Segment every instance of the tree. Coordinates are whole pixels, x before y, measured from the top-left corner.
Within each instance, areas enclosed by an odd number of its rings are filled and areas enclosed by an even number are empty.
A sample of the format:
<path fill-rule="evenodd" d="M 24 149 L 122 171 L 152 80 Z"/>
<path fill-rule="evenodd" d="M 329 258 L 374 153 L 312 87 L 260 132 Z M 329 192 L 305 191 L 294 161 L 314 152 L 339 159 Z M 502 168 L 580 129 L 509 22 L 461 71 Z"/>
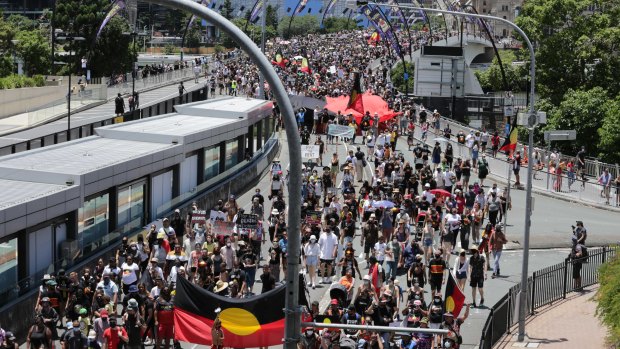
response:
<path fill-rule="evenodd" d="M 516 66 L 511 63 L 517 60 L 515 52 L 508 50 L 500 50 L 499 52 L 505 73 L 507 82 L 510 90 L 515 92 L 518 91 L 523 91 L 525 87 L 524 80 L 529 74 L 525 65 Z M 498 59 L 494 56 L 491 66 L 485 70 L 476 71 L 476 75 L 481 85 L 482 89 L 486 92 L 501 91 L 505 90 Z"/>
<path fill-rule="evenodd" d="M 291 17 L 283 17 L 278 26 L 278 32 L 280 36 L 287 37 L 309 34 L 313 34 L 319 32 L 319 22 L 316 16 L 310 15 L 305 15 L 303 16 L 295 16 L 291 24 Z M 290 31 L 288 30 L 289 26 L 289 22 L 290 24 Z"/>
<path fill-rule="evenodd" d="M 36 30 L 25 30 L 18 32 L 15 38 L 19 41 L 16 46 L 16 54 L 23 60 L 24 66 L 24 71 L 27 76 L 32 76 L 36 74 L 46 74 L 50 65 L 50 50 L 47 38 L 46 39 L 38 29 Z"/>
<path fill-rule="evenodd" d="M 614 100 L 608 102 L 608 108 L 601 128 L 599 128 L 598 133 L 600 139 L 599 144 L 599 157 L 604 161 L 610 163 L 620 163 L 620 126 L 620 95 Z"/>
<path fill-rule="evenodd" d="M 548 123 L 545 128 L 547 130 L 576 130 L 577 138 L 574 142 L 558 142 L 554 143 L 554 148 L 558 148 L 562 153 L 569 154 L 576 154 L 577 150 L 584 146 L 589 154 L 599 154 L 599 138 L 598 131 L 602 126 L 604 120 L 610 109 L 607 96 L 607 91 L 600 87 L 596 87 L 587 91 L 579 90 L 569 90 L 564 97 L 564 100 L 548 114 Z"/>
<path fill-rule="evenodd" d="M 615 76 L 620 69 L 620 3 L 616 0 L 527 0 L 524 4 L 520 15 L 516 18 L 516 22 L 537 46 L 536 54 L 538 91 L 542 97 L 549 97 L 553 105 L 558 105 L 569 89 L 582 88 L 588 90 L 598 86 L 604 87 L 612 97 L 620 93 L 620 82 Z"/>
<path fill-rule="evenodd" d="M 129 31 L 129 26 L 123 18 L 119 17 L 113 17 L 94 46 L 89 59 L 89 64 L 92 70 L 99 76 L 108 76 L 115 73 L 117 74 L 131 71 L 136 54 L 133 52 L 132 37 L 121 33 Z"/>
<path fill-rule="evenodd" d="M 278 26 L 278 13 L 277 15 L 278 10 L 278 6 L 273 6 L 269 4 L 266 9 L 266 26 L 274 28 L 274 30 L 277 30 Z"/>
<path fill-rule="evenodd" d="M 224 17 L 229 20 L 232 20 L 233 16 L 233 9 L 232 5 L 231 0 L 225 0 L 223 6 L 222 12 L 221 12 Z"/>
<path fill-rule="evenodd" d="M 390 74 L 392 83 L 400 92 L 405 93 L 406 89 L 405 88 L 404 71 L 402 62 L 398 62 L 395 68 L 391 70 Z M 412 92 L 414 84 L 413 73 L 415 68 L 414 63 L 406 62 L 406 66 L 409 77 L 407 83 L 409 93 Z"/>
<path fill-rule="evenodd" d="M 333 33 L 346 30 L 352 30 L 357 29 L 357 24 L 354 20 L 350 20 L 344 17 L 327 17 L 323 22 L 323 27 L 321 31 L 327 33 Z"/>
<path fill-rule="evenodd" d="M 610 345 L 615 346 L 620 345 L 620 254 L 615 254 L 617 255 L 601 266 L 598 271 L 600 285 L 595 296 L 597 303 L 597 307 L 596 314 L 608 328 L 608 341 Z"/>

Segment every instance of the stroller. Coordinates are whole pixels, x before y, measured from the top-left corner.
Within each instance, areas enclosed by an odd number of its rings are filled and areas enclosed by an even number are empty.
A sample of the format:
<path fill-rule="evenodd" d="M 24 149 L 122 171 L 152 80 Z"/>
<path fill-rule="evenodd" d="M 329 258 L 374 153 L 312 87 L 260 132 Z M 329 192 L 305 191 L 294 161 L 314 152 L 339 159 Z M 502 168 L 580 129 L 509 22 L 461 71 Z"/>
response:
<path fill-rule="evenodd" d="M 415 238 L 416 242 L 419 242 L 422 238 L 424 230 L 424 223 L 426 218 L 427 212 L 425 211 L 420 211 L 417 217 L 416 218 L 416 230 L 415 228 L 416 233 Z"/>
<path fill-rule="evenodd" d="M 339 283 L 332 283 L 329 290 L 330 298 L 338 300 L 339 304 L 341 308 L 346 308 L 351 302 L 353 294 L 353 287 L 351 292 L 347 292 L 346 287 Z"/>

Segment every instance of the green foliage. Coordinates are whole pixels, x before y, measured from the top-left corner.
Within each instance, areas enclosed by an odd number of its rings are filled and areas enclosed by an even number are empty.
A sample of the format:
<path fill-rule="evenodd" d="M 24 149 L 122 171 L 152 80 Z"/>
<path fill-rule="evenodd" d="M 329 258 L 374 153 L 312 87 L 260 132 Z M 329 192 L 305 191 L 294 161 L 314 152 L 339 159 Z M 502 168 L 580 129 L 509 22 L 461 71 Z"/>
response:
<path fill-rule="evenodd" d="M 169 55 L 174 54 L 176 50 L 176 48 L 175 46 L 171 44 L 167 44 L 164 48 L 164 54 Z"/>
<path fill-rule="evenodd" d="M 226 19 L 231 20 L 233 19 L 233 9 L 232 5 L 231 0 L 225 0 L 223 6 L 221 13 Z"/>
<path fill-rule="evenodd" d="M 0 89 L 10 89 L 26 87 L 39 87 L 45 85 L 45 80 L 41 75 L 37 75 L 33 77 L 27 77 L 23 75 L 18 75 L 15 74 L 0 78 Z"/>
<path fill-rule="evenodd" d="M 293 36 L 309 34 L 316 34 L 319 30 L 319 21 L 317 17 L 312 15 L 306 15 L 302 16 L 295 16 L 291 23 L 291 16 L 283 17 L 278 26 L 278 34 L 286 38 L 289 38 Z M 288 29 L 290 24 L 290 30 Z"/>
<path fill-rule="evenodd" d="M 599 143 L 599 157 L 606 162 L 613 163 L 620 163 L 620 95 L 614 100 L 608 102 L 608 106 L 602 126 L 598 129 L 598 134 L 600 138 Z"/>
<path fill-rule="evenodd" d="M 537 43 L 536 58 L 538 90 L 542 97 L 548 97 L 554 105 L 559 105 L 569 89 L 579 89 L 589 90 L 597 86 L 605 88 L 611 96 L 616 96 L 620 91 L 620 81 L 615 77 L 620 69 L 620 2 L 616 0 L 527 0 L 524 4 L 520 14 L 515 21 L 526 33 L 532 42 Z M 586 11 L 591 6 L 596 7 L 596 11 L 590 12 Z"/>
<path fill-rule="evenodd" d="M 186 25 L 191 15 L 181 10 L 168 8 L 165 13 L 166 15 L 162 24 L 163 24 L 160 30 L 168 33 L 168 36 L 182 36 Z"/>
<path fill-rule="evenodd" d="M 225 51 L 225 47 L 221 45 L 216 45 L 214 48 L 214 50 L 216 54 L 223 53 Z"/>
<path fill-rule="evenodd" d="M 584 146 L 589 154 L 599 154 L 599 140 L 598 131 L 602 126 L 610 106 L 608 102 L 607 92 L 598 86 L 590 90 L 569 90 L 560 105 L 548 112 L 548 123 L 545 128 L 548 130 L 576 130 L 578 136 L 576 140 L 572 142 L 557 142 L 553 144 L 554 148 L 558 148 L 562 153 L 569 154 L 576 154 L 577 150 Z"/>
<path fill-rule="evenodd" d="M 506 91 L 506 90 L 515 92 L 524 90 L 527 78 L 529 74 L 526 65 L 513 65 L 512 63 L 517 60 L 515 52 L 510 50 L 499 50 L 500 57 L 502 61 L 502 65 L 504 69 L 508 86 L 505 88 L 498 59 L 495 56 L 492 63 L 488 69 L 484 70 L 476 71 L 476 76 L 480 83 L 482 88 L 485 92 L 502 91 Z"/>
<path fill-rule="evenodd" d="M 84 37 L 85 41 L 74 42 L 70 45 L 65 42 L 57 42 L 56 52 L 69 50 L 69 45 L 75 53 L 70 60 L 68 55 L 57 56 L 53 60 L 68 62 L 70 66 L 65 66 L 58 72 L 62 74 L 69 71 L 81 74 L 80 61 L 82 57 L 86 57 L 89 62 L 88 67 L 91 71 L 91 75 L 95 77 L 109 75 L 116 72 L 131 70 L 133 53 L 131 49 L 131 37 L 122 33 L 130 31 L 125 19 L 119 15 L 115 16 L 108 24 L 102 32 L 100 37 L 96 41 L 96 34 L 102 22 L 110 8 L 110 0 L 63 0 L 57 2 L 54 17 L 55 26 L 64 32 L 73 35 Z"/>
<path fill-rule="evenodd" d="M 202 33 L 202 28 L 199 21 L 194 21 L 194 24 L 189 28 L 185 38 L 185 47 L 192 48 L 196 48 L 200 47 L 200 37 Z"/>
<path fill-rule="evenodd" d="M 404 78 L 404 74 L 403 63 L 399 62 L 394 69 L 391 70 L 390 74 L 392 82 L 397 89 L 401 92 L 406 93 L 406 87 Z M 413 91 L 414 82 L 413 75 L 415 67 L 413 63 L 407 62 L 405 66 L 409 77 L 407 81 L 408 93 L 414 92 Z"/>
<path fill-rule="evenodd" d="M 615 254 L 617 255 L 599 268 L 599 280 L 600 286 L 596 294 L 595 298 L 597 302 L 597 307 L 596 314 L 607 327 L 609 331 L 608 334 L 609 345 L 616 346 L 620 345 L 620 254 Z"/>
<path fill-rule="evenodd" d="M 323 27 L 321 32 L 328 33 L 333 33 L 346 30 L 352 30 L 357 29 L 357 25 L 355 21 L 344 17 L 327 17 L 323 22 Z"/>
<path fill-rule="evenodd" d="M 279 6 L 276 6 L 268 5 L 266 9 L 266 26 L 271 27 L 277 30 L 279 22 L 278 19 L 277 11 Z"/>
<path fill-rule="evenodd" d="M 49 70 L 50 62 L 50 48 L 47 40 L 39 30 L 25 30 L 17 33 L 15 37 L 19 41 L 16 46 L 16 54 L 24 61 L 24 71 L 26 75 L 31 76 L 37 74 L 45 74 Z"/>
<path fill-rule="evenodd" d="M 0 55 L 0 77 L 8 76 L 14 72 L 14 63 L 13 59 L 10 55 L 6 54 L 4 55 Z"/>

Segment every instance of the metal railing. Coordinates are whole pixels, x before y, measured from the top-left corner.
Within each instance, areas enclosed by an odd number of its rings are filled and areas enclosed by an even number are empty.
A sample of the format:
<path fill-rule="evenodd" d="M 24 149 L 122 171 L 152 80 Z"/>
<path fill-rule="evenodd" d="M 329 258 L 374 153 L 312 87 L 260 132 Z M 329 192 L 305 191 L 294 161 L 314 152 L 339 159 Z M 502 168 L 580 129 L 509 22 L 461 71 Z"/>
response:
<path fill-rule="evenodd" d="M 591 177 L 587 177 L 585 181 L 576 178 L 577 174 L 572 179 L 564 174 L 560 176 L 553 173 L 548 173 L 548 168 L 539 169 L 534 171 L 535 177 L 532 183 L 535 190 L 552 192 L 556 195 L 575 201 L 584 201 L 595 204 L 604 205 L 607 200 L 602 194 L 604 187 Z M 439 139 L 444 152 L 448 143 L 452 145 L 454 159 L 460 158 L 464 160 L 472 158 L 471 149 L 465 145 L 457 142 L 454 136 L 449 139 L 443 138 L 443 131 L 429 127 L 424 143 L 431 145 L 435 145 L 435 138 Z M 490 153 L 490 140 L 487 149 L 487 160 L 489 167 L 489 174 L 507 180 L 512 166 L 503 154 L 493 158 Z M 415 129 L 414 136 L 417 140 L 422 140 L 422 133 L 420 125 L 418 123 Z M 521 184 L 525 187 L 528 177 L 522 174 L 520 180 Z M 469 182 L 474 182 L 477 174 L 475 169 L 472 173 L 472 180 Z M 611 194 L 610 203 L 616 202 L 615 194 Z M 515 182 L 515 176 L 511 174 L 511 182 Z M 522 144 L 516 150 L 521 150 L 524 155 Z M 451 123 L 452 135 L 456 132 Z M 466 134 L 469 134 L 470 129 L 468 126 Z M 479 156 L 483 156 L 481 150 Z M 456 133 L 461 130 L 457 128 Z M 465 126 L 461 126 L 465 131 Z"/>
<path fill-rule="evenodd" d="M 527 302 L 526 311 L 528 316 L 534 315 L 537 309 L 566 298 L 567 294 L 576 291 L 572 275 L 575 261 L 567 257 L 563 262 L 535 271 L 528 279 Z M 490 349 L 505 335 L 510 333 L 512 327 L 517 324 L 518 302 L 521 286 L 517 284 L 510 289 L 491 309 L 483 328 L 479 345 L 479 349 Z M 582 262 L 581 277 L 581 287 L 588 287 L 599 282 L 598 270 L 604 263 L 617 255 L 617 246 L 607 246 L 590 250 L 587 264 Z"/>
<path fill-rule="evenodd" d="M 607 163 L 602 162 L 595 158 L 585 158 L 585 174 L 591 177 L 598 178 L 606 167 L 608 169 L 613 178 L 616 178 L 620 172 L 620 165 Z M 478 131 L 478 129 L 470 126 L 442 116 L 441 119 L 442 128 L 446 123 L 449 124 L 453 137 L 461 131 L 468 135 L 471 130 Z M 548 149 L 535 147 L 534 149 L 541 154 L 541 159 L 545 160 L 548 159 L 551 153 Z M 577 155 L 560 154 L 560 158 L 563 160 L 575 159 Z M 519 142 L 517 149 L 521 149 L 525 145 Z M 503 143 L 504 137 L 500 136 Z"/>

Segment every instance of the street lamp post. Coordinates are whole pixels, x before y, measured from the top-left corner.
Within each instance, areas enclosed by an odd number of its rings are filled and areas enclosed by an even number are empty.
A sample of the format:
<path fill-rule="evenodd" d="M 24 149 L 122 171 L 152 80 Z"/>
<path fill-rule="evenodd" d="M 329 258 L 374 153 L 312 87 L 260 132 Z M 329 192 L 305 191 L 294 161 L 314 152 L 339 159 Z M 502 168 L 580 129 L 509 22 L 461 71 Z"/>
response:
<path fill-rule="evenodd" d="M 71 43 L 77 41 L 85 41 L 84 37 L 75 36 L 71 35 L 65 35 L 67 36 L 55 38 L 58 40 L 68 42 L 69 46 L 68 78 L 67 101 L 67 141 L 71 141 L 71 136 L 70 132 L 71 126 L 70 120 L 71 114 L 71 93 L 72 95 L 71 86 L 72 60 L 73 56 L 73 52 L 71 47 Z"/>
<path fill-rule="evenodd" d="M 499 17 L 453 11 L 434 9 L 403 5 L 397 5 L 396 4 L 380 4 L 383 6 L 398 7 L 424 11 L 432 13 L 447 14 L 463 17 L 471 17 L 502 22 L 511 27 L 521 35 L 528 48 L 530 56 L 530 97 L 528 125 L 529 136 L 528 141 L 528 164 L 526 194 L 525 221 L 523 252 L 523 259 L 521 281 L 521 290 L 519 296 L 519 319 L 518 340 L 523 342 L 525 335 L 525 322 L 526 314 L 529 253 L 530 228 L 531 224 L 532 188 L 532 178 L 533 136 L 533 131 L 536 125 L 535 96 L 535 54 L 533 46 L 531 42 L 523 30 L 513 22 Z M 373 2 L 348 0 L 347 6 L 355 8 L 360 5 L 367 4 L 379 5 Z"/>

